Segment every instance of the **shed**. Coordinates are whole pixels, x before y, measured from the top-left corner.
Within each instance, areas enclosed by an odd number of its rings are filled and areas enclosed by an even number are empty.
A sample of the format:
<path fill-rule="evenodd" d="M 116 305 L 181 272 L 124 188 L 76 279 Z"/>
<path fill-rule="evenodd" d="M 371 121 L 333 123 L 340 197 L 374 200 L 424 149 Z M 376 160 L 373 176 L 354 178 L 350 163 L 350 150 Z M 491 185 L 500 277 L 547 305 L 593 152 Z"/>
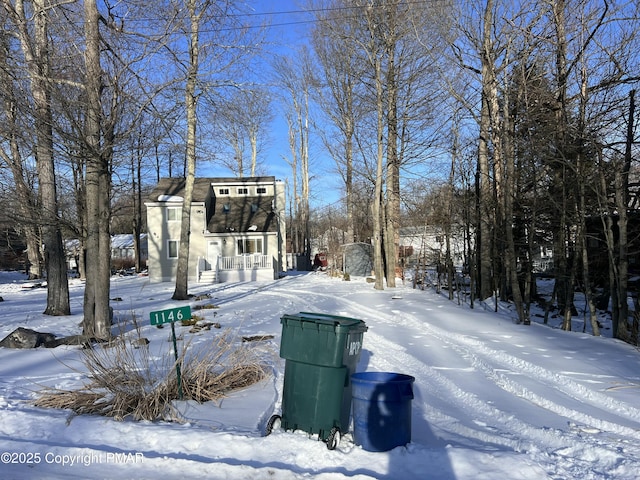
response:
<path fill-rule="evenodd" d="M 352 276 L 366 276 L 370 275 L 373 269 L 373 246 L 368 243 L 359 243 L 342 244 L 344 272 Z"/>

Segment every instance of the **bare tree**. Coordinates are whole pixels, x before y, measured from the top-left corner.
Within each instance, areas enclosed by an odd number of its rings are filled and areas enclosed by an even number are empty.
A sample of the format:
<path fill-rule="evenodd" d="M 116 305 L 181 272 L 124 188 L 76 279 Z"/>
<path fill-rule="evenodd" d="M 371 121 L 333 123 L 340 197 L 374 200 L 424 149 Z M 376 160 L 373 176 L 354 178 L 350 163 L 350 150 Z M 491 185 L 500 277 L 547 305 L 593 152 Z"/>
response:
<path fill-rule="evenodd" d="M 197 104 L 198 98 L 196 89 L 200 64 L 199 53 L 199 34 L 202 17 L 211 2 L 205 2 L 199 6 L 197 0 L 184 0 L 188 13 L 189 34 L 187 39 L 188 45 L 188 54 L 187 73 L 185 91 L 185 101 L 187 121 L 186 150 L 185 154 L 186 162 L 186 177 L 182 210 L 178 265 L 176 273 L 176 285 L 172 299 L 183 300 L 188 299 L 189 238 L 190 232 L 191 204 L 195 179 L 196 161 L 196 148 Z"/>
<path fill-rule="evenodd" d="M 258 168 L 258 155 L 261 145 L 264 141 L 266 127 L 272 116 L 270 110 L 270 99 L 266 89 L 252 87 L 247 89 L 240 89 L 223 100 L 223 104 L 217 111 L 215 115 L 217 128 L 221 131 L 225 139 L 232 148 L 233 158 L 223 162 L 229 169 L 241 177 L 248 173 L 251 176 L 255 176 Z"/>
<path fill-rule="evenodd" d="M 321 67 L 320 78 L 316 82 L 319 86 L 319 105 L 339 134 L 335 136 L 333 130 L 322 136 L 325 144 L 335 161 L 344 181 L 348 239 L 353 242 L 357 230 L 354 212 L 354 188 L 355 134 L 357 124 L 362 112 L 358 93 L 362 88 L 361 81 L 362 65 L 357 43 L 353 37 L 355 30 L 351 17 L 336 17 L 330 13 L 332 9 L 344 6 L 344 2 L 331 2 L 322 9 L 316 7 L 318 20 L 312 36 L 314 51 Z"/>
<path fill-rule="evenodd" d="M 296 191 L 293 195 L 300 200 L 296 204 L 296 217 L 300 227 L 302 238 L 298 245 L 302 247 L 302 254 L 305 264 L 303 269 L 311 269 L 311 241 L 309 200 L 310 190 L 309 148 L 310 132 L 310 102 L 312 77 L 310 73 L 309 53 L 302 49 L 297 63 L 286 57 L 278 57 L 275 62 L 277 81 L 286 93 L 285 100 L 288 105 L 287 119 L 289 124 L 289 141 L 292 154 L 291 166 L 299 166 L 299 172 L 294 169 L 293 176 L 299 175 L 294 184 L 294 190 L 299 181 L 299 196 Z"/>
<path fill-rule="evenodd" d="M 176 285 L 172 299 L 188 299 L 189 247 L 190 220 L 198 150 L 198 113 L 200 100 L 206 100 L 209 106 L 220 103 L 226 88 L 238 88 L 244 78 L 242 69 L 243 61 L 249 58 L 250 48 L 246 46 L 259 44 L 259 40 L 253 37 L 250 42 L 246 27 L 238 25 L 238 15 L 231 15 L 236 7 L 234 2 L 227 0 L 179 0 L 169 10 L 176 15 L 169 20 L 182 34 L 181 40 L 170 44 L 168 55 L 171 63 L 176 70 L 175 84 L 184 86 L 186 122 L 185 127 L 185 166 L 183 174 L 185 178 L 185 187 L 183 199 L 180 240 L 176 276 Z M 186 44 L 186 52 L 180 53 Z"/>
<path fill-rule="evenodd" d="M 86 200 L 87 224 L 86 247 L 86 283 L 85 287 L 83 333 L 88 336 L 104 339 L 110 338 L 111 321 L 109 307 L 110 277 L 110 251 L 111 244 L 109 227 L 110 211 L 110 173 L 108 161 L 103 151 L 102 138 L 102 83 L 103 73 L 100 61 L 101 44 L 99 27 L 100 17 L 95 0 L 86 0 L 84 4 L 85 51 L 86 131 Z"/>
<path fill-rule="evenodd" d="M 429 86 L 431 59 L 416 36 L 415 31 L 426 32 L 430 12 L 422 5 L 397 1 L 389 2 L 350 2 L 335 1 L 316 4 L 318 23 L 314 32 L 313 44 L 321 67 L 317 82 L 321 87 L 319 102 L 338 135 L 325 143 L 336 160 L 339 170 L 345 181 L 347 216 L 354 220 L 354 167 L 356 154 L 363 159 L 359 174 L 374 185 L 374 197 L 371 201 L 373 222 L 379 222 L 380 231 L 373 231 L 373 242 L 380 242 L 380 256 L 382 270 L 375 273 L 381 283 L 386 276 L 387 286 L 394 287 L 399 258 L 398 252 L 401 205 L 400 178 L 401 167 L 424 162 L 429 143 L 428 136 L 431 129 L 430 101 L 435 96 Z M 348 11 L 351 15 L 337 16 L 333 13 L 336 9 Z M 382 161 L 382 173 L 378 174 L 378 160 Z"/>
<path fill-rule="evenodd" d="M 624 155 L 621 167 L 616 173 L 615 180 L 615 203 L 618 213 L 618 245 L 617 278 L 614 301 L 617 305 L 618 317 L 613 319 L 614 329 L 613 333 L 615 337 L 619 336 L 620 324 L 622 323 L 626 329 L 629 310 L 627 297 L 628 293 L 628 283 L 629 261 L 628 257 L 629 245 L 628 225 L 629 187 L 629 174 L 631 169 L 632 155 L 632 146 L 634 142 L 635 98 L 635 90 L 631 90 L 629 94 L 629 105 Z"/>
<path fill-rule="evenodd" d="M 21 47 L 30 81 L 31 93 L 34 104 L 34 125 L 36 137 L 35 154 L 38 176 L 39 195 L 41 202 L 42 241 L 44 249 L 44 261 L 47 274 L 47 306 L 44 313 L 50 315 L 70 315 L 70 309 L 66 262 L 58 215 L 58 206 L 52 130 L 53 118 L 51 106 L 51 90 L 52 86 L 51 65 L 48 30 L 50 7 L 44 0 L 34 0 L 30 5 L 33 10 L 33 25 L 30 27 L 24 1 L 16 0 L 15 4 L 8 0 L 3 0 L 2 4 L 5 10 L 12 19 Z"/>
<path fill-rule="evenodd" d="M 31 173 L 22 152 L 31 148 L 21 133 L 29 130 L 25 125 L 25 115 L 20 106 L 24 104 L 24 95 L 19 91 L 20 85 L 15 79 L 21 76 L 9 73 L 18 68 L 13 60 L 8 31 L 4 30 L 0 35 L 0 97 L 2 101 L 2 131 L 1 136 L 7 141 L 2 143 L 7 147 L 0 149 L 0 161 L 11 171 L 16 201 L 16 208 L 12 210 L 15 223 L 24 236 L 27 249 L 28 273 L 29 279 L 42 278 L 44 267 L 42 263 L 40 247 L 41 241 L 36 193 L 30 178 Z"/>
<path fill-rule="evenodd" d="M 384 52 L 376 30 L 377 26 L 374 6 L 369 6 L 365 8 L 366 35 L 362 41 L 362 46 L 369 64 L 373 70 L 373 84 L 375 92 L 376 134 L 376 158 L 374 174 L 374 194 L 371 204 L 371 213 L 373 220 L 373 228 L 372 239 L 374 250 L 374 269 L 375 279 L 374 288 L 378 290 L 384 289 L 384 281 L 383 242 L 382 201 L 384 177 L 383 173 L 384 163 L 384 122 L 385 102 L 384 93 L 383 58 Z"/>

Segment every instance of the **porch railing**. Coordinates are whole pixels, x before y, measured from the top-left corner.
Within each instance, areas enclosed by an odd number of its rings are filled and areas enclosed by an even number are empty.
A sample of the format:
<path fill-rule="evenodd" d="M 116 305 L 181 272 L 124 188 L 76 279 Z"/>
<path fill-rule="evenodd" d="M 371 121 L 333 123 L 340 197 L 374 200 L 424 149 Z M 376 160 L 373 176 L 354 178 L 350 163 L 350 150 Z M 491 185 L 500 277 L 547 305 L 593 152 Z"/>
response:
<path fill-rule="evenodd" d="M 219 262 L 218 266 L 219 270 L 242 270 L 265 269 L 272 269 L 272 256 L 268 255 L 241 255 L 243 256 L 219 257 Z"/>

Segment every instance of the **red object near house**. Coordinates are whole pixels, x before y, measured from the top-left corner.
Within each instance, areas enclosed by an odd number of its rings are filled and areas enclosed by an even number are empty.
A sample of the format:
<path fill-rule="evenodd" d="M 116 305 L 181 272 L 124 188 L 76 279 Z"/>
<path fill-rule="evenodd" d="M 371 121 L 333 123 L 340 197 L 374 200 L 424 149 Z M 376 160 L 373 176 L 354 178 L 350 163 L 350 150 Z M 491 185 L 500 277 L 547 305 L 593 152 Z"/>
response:
<path fill-rule="evenodd" d="M 320 252 L 315 255 L 313 264 L 314 270 L 324 270 L 327 268 L 328 264 L 327 257 L 326 253 L 325 253 Z"/>

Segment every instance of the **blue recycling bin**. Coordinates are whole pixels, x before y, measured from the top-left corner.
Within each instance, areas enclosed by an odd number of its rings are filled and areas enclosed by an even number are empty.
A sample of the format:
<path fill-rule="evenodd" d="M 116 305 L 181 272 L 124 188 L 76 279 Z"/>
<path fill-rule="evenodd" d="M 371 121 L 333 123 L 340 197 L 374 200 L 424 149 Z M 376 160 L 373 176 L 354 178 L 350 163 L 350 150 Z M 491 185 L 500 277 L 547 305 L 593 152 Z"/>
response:
<path fill-rule="evenodd" d="M 414 377 L 405 374 L 385 372 L 361 372 L 351 374 L 353 406 L 353 428 L 354 442 L 365 450 L 375 452 L 381 452 L 390 450 L 396 447 L 405 445 L 411 441 L 411 404 L 414 397 L 413 390 Z"/>

